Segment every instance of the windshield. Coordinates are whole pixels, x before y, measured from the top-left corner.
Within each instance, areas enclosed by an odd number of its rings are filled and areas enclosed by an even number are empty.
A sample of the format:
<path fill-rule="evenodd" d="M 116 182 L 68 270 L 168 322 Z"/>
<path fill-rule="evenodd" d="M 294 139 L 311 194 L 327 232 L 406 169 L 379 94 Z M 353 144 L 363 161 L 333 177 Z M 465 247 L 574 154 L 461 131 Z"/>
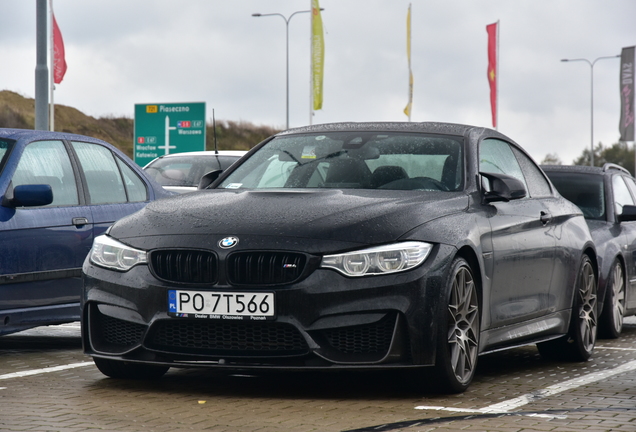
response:
<path fill-rule="evenodd" d="M 241 157 L 237 156 L 222 155 L 213 155 L 181 156 L 161 158 L 157 159 L 144 168 L 147 174 L 160 184 L 166 186 L 191 186 L 196 187 L 203 175 L 209 172 L 217 170 L 224 170 Z"/>
<path fill-rule="evenodd" d="M 16 141 L 5 139 L 0 138 L 0 171 L 3 169 L 7 158 L 8 158 L 9 153 L 15 142 Z"/>
<path fill-rule="evenodd" d="M 263 146 L 224 180 L 218 187 L 232 189 L 294 188 L 323 188 L 454 191 L 463 189 L 463 141 L 461 137 L 453 137 L 412 133 L 335 132 L 331 133 L 293 135 L 277 137 Z"/>
<path fill-rule="evenodd" d="M 577 205 L 583 213 L 586 219 L 605 220 L 605 202 L 603 176 L 599 175 L 557 172 L 546 170 L 546 173 L 560 194 L 565 198 Z"/>

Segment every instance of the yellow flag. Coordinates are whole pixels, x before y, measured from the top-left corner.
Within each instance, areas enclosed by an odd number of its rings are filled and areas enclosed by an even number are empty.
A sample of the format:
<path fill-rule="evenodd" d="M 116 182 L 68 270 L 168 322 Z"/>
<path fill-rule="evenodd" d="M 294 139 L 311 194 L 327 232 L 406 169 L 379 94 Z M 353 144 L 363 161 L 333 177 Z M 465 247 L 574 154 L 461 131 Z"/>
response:
<path fill-rule="evenodd" d="M 407 16 L 407 53 L 409 73 L 409 87 L 408 102 L 406 108 L 405 106 L 404 112 L 408 117 L 410 122 L 411 116 L 412 103 L 413 93 L 413 76 L 411 66 L 411 4 L 409 4 Z"/>
<path fill-rule="evenodd" d="M 312 40 L 311 44 L 312 80 L 313 110 L 318 110 L 322 108 L 323 96 L 323 83 L 324 61 L 324 43 L 323 28 L 320 8 L 318 0 L 312 0 Z"/>

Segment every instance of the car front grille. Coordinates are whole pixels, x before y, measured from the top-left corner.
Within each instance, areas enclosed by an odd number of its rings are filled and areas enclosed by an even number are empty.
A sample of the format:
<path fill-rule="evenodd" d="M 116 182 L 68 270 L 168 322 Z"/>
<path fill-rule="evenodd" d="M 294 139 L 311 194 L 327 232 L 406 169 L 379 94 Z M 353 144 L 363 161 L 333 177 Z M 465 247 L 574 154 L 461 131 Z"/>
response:
<path fill-rule="evenodd" d="M 249 356 L 289 356 L 302 355 L 308 353 L 308 347 L 303 337 L 294 326 L 285 323 L 271 322 L 219 321 L 176 319 L 158 321 L 151 329 L 151 333 L 146 342 L 147 348 L 168 352 L 206 355 Z"/>
<path fill-rule="evenodd" d="M 212 284 L 217 281 L 218 267 L 218 259 L 215 253 L 209 251 L 199 250 L 186 250 L 177 249 L 173 250 L 157 250 L 150 253 L 150 262 L 151 270 L 158 278 L 172 282 L 185 283 Z"/>
<path fill-rule="evenodd" d="M 303 272 L 307 260 L 305 255 L 291 252 L 239 252 L 228 256 L 228 279 L 232 284 L 241 285 L 271 285 L 291 283 L 298 279 Z"/>

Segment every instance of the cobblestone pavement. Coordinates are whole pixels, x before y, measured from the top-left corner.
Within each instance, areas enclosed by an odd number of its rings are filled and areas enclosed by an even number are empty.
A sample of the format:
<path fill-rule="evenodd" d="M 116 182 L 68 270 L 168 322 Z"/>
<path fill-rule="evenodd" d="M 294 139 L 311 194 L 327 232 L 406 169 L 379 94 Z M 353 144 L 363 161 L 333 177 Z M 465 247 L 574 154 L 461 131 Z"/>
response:
<path fill-rule="evenodd" d="M 584 364 L 544 361 L 533 346 L 482 356 L 475 380 L 467 392 L 457 395 L 439 395 L 415 386 L 407 374 L 389 373 L 223 375 L 207 370 L 172 370 L 162 379 L 155 381 L 124 381 L 105 378 L 81 351 L 79 324 L 40 328 L 0 338 L 0 431 L 293 431 L 365 431 L 500 431 L 504 432 L 549 431 L 636 431 L 636 319 L 628 319 L 623 336 L 616 340 L 599 340 L 593 359 Z"/>

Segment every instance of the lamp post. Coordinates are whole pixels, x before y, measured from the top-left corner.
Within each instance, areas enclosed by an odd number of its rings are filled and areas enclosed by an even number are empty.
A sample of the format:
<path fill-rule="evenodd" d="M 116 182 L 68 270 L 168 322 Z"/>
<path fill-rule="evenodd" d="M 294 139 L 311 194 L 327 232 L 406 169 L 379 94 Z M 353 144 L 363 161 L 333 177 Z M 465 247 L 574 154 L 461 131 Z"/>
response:
<path fill-rule="evenodd" d="M 562 59 L 561 62 L 575 62 L 579 61 L 586 62 L 590 66 L 591 70 L 591 133 L 591 145 L 590 166 L 594 166 L 594 102 L 593 104 L 594 96 L 593 73 L 593 68 L 596 62 L 603 59 L 609 59 L 616 58 L 620 57 L 620 54 L 613 56 L 605 56 L 597 58 L 592 61 L 583 58 L 571 59 Z"/>
<path fill-rule="evenodd" d="M 286 29 L 286 129 L 289 129 L 289 23 L 293 16 L 300 13 L 310 13 L 312 10 L 305 10 L 301 11 L 297 11 L 293 13 L 288 17 L 286 17 L 282 14 L 278 13 L 273 13 L 265 14 L 255 13 L 251 15 L 255 17 L 280 16 L 285 21 Z"/>

